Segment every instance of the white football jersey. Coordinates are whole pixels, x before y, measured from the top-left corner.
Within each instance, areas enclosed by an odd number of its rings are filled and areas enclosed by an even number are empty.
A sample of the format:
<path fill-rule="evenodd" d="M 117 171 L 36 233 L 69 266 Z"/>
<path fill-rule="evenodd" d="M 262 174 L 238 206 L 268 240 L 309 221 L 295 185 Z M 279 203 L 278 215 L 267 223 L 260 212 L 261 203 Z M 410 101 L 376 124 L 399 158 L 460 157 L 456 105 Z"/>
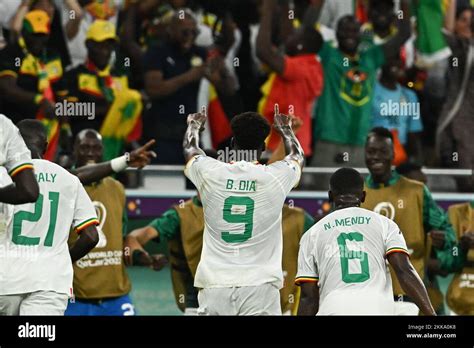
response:
<path fill-rule="evenodd" d="M 393 314 L 393 295 L 391 278 L 385 256 L 393 252 L 403 252 L 408 255 L 406 243 L 398 226 L 391 220 L 381 215 L 368 210 L 356 207 L 351 207 L 334 211 L 322 219 L 304 234 L 300 242 L 296 283 L 317 281 L 320 289 L 320 304 L 319 315 L 356 314 Z"/>
<path fill-rule="evenodd" d="M 27 166 L 31 168 L 31 154 L 19 132 L 18 128 L 13 124 L 11 120 L 2 114 L 0 114 L 0 166 L 4 166 L 8 172 L 9 175 L 13 176 Z"/>
<path fill-rule="evenodd" d="M 45 160 L 33 159 L 35 174 L 40 190 L 40 195 L 36 203 L 17 205 L 0 204 L 0 210 L 6 217 L 6 226 L 0 232 L 0 295 L 17 294 L 45 290 L 72 295 L 73 272 L 72 263 L 67 242 L 71 227 L 79 232 L 92 224 L 98 224 L 97 218 L 94 207 L 78 178 L 56 164 Z"/>
<path fill-rule="evenodd" d="M 195 286 L 199 288 L 243 286 L 255 286 L 267 283 L 272 283 L 281 288 L 283 283 L 282 264 L 282 229 L 281 222 L 283 205 L 286 197 L 291 190 L 299 181 L 301 170 L 300 166 L 295 162 L 281 161 L 268 165 L 242 161 L 234 163 L 226 163 L 204 156 L 197 156 L 186 165 L 185 173 L 198 189 L 203 206 L 205 223 L 202 254 L 195 278 Z"/>

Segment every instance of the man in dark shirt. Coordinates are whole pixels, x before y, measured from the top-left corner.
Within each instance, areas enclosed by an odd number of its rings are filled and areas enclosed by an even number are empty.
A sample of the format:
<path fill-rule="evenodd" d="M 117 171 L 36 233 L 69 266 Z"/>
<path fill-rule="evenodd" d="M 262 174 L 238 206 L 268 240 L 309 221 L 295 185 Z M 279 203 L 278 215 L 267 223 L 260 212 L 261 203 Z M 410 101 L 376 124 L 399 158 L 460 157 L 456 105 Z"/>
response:
<path fill-rule="evenodd" d="M 211 63 L 220 58 L 216 56 L 208 58 L 208 50 L 203 47 L 196 46 L 195 41 L 198 34 L 197 23 L 192 14 L 186 10 L 177 10 L 169 25 L 169 40 L 159 46 L 150 47 L 145 56 L 145 90 L 152 102 L 151 107 L 144 115 L 144 136 L 145 140 L 156 138 L 156 151 L 159 155 L 154 163 L 179 164 L 185 164 L 182 152 L 182 140 L 187 126 L 186 121 L 187 115 L 198 109 L 197 101 L 199 86 L 201 78 L 206 77 L 216 88 L 218 93 L 227 88 L 229 80 L 215 81 L 213 71 L 216 64 Z"/>

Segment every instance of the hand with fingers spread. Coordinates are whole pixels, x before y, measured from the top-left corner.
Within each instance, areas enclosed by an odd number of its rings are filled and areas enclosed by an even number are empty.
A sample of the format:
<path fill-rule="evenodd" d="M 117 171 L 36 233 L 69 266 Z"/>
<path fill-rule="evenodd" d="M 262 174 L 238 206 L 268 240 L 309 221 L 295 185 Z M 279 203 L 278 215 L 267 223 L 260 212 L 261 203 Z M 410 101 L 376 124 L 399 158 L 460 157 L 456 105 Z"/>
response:
<path fill-rule="evenodd" d="M 150 163 L 151 159 L 156 157 L 156 152 L 149 150 L 155 143 L 155 139 L 152 139 L 143 146 L 130 152 L 130 157 L 127 164 L 131 167 L 140 169 L 144 167 Z"/>

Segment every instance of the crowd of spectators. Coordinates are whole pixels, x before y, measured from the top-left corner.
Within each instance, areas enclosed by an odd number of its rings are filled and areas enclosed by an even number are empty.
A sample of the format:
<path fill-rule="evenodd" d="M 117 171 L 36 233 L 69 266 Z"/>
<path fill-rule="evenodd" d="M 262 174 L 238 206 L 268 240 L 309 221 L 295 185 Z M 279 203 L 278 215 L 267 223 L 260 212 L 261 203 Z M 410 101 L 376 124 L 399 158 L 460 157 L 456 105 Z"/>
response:
<path fill-rule="evenodd" d="M 228 0 L 0 0 L 0 111 L 16 123 L 26 118 L 38 118 L 47 126 L 49 146 L 46 156 L 49 160 L 64 161 L 73 153 L 72 139 L 83 129 L 92 128 L 103 136 L 105 159 L 110 159 L 151 139 L 155 139 L 156 164 L 183 164 L 182 141 L 186 126 L 186 116 L 207 105 L 209 121 L 202 139 L 204 147 L 219 150 L 228 146 L 231 138 L 230 121 L 235 114 L 250 110 L 257 111 L 272 122 L 274 103 L 278 102 L 281 111 L 296 116 L 302 124 L 298 135 L 310 165 L 319 167 L 364 166 L 364 140 L 371 128 L 383 126 L 391 131 L 395 145 L 394 165 L 409 164 L 436 167 L 474 169 L 474 94 L 473 6 L 470 0 Z M 465 176 L 457 178 L 457 190 L 465 192 L 474 192 L 474 178 Z M 278 135 L 271 133 L 267 143 L 268 158 L 279 145 Z"/>

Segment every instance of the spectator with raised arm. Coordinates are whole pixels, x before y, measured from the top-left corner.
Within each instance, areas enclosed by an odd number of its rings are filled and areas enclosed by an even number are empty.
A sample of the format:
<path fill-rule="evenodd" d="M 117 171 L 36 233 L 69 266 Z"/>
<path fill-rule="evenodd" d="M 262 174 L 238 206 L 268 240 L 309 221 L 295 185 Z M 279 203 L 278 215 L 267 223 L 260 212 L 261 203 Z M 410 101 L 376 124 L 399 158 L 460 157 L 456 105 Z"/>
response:
<path fill-rule="evenodd" d="M 322 43 L 322 37 L 314 27 L 314 21 L 304 22 L 302 27 L 292 33 L 285 43 L 285 54 L 280 53 L 272 44 L 271 34 L 272 30 L 272 18 L 276 8 L 275 0 L 264 0 L 259 32 L 257 38 L 257 57 L 270 68 L 271 73 L 267 81 L 262 87 L 263 96 L 259 104 L 259 112 L 271 122 L 273 121 L 273 106 L 277 102 L 283 110 L 289 110 L 290 114 L 299 116 L 304 124 L 297 136 L 307 157 L 312 154 L 312 125 L 311 110 L 316 99 L 321 93 L 323 86 L 323 70 L 317 55 Z M 270 135 L 267 146 L 270 151 L 275 151 L 280 139 L 277 133 L 274 129 Z M 286 9 L 281 9 L 284 13 Z"/>
<path fill-rule="evenodd" d="M 315 121 L 315 134 L 314 154 L 311 164 L 315 166 L 349 166 L 360 167 L 364 162 L 364 146 L 365 138 L 371 126 L 371 105 L 376 78 L 376 72 L 385 62 L 398 54 L 401 46 L 410 36 L 410 21 L 407 0 L 402 1 L 403 18 L 398 21 L 398 31 L 392 38 L 382 45 L 377 45 L 364 49 L 360 46 L 361 40 L 360 24 L 354 16 L 345 16 L 340 19 L 337 26 L 336 34 L 338 46 L 335 47 L 328 42 L 324 43 L 319 53 L 324 69 L 325 82 L 323 92 L 314 110 Z M 325 186 L 328 180 L 322 180 Z"/>

